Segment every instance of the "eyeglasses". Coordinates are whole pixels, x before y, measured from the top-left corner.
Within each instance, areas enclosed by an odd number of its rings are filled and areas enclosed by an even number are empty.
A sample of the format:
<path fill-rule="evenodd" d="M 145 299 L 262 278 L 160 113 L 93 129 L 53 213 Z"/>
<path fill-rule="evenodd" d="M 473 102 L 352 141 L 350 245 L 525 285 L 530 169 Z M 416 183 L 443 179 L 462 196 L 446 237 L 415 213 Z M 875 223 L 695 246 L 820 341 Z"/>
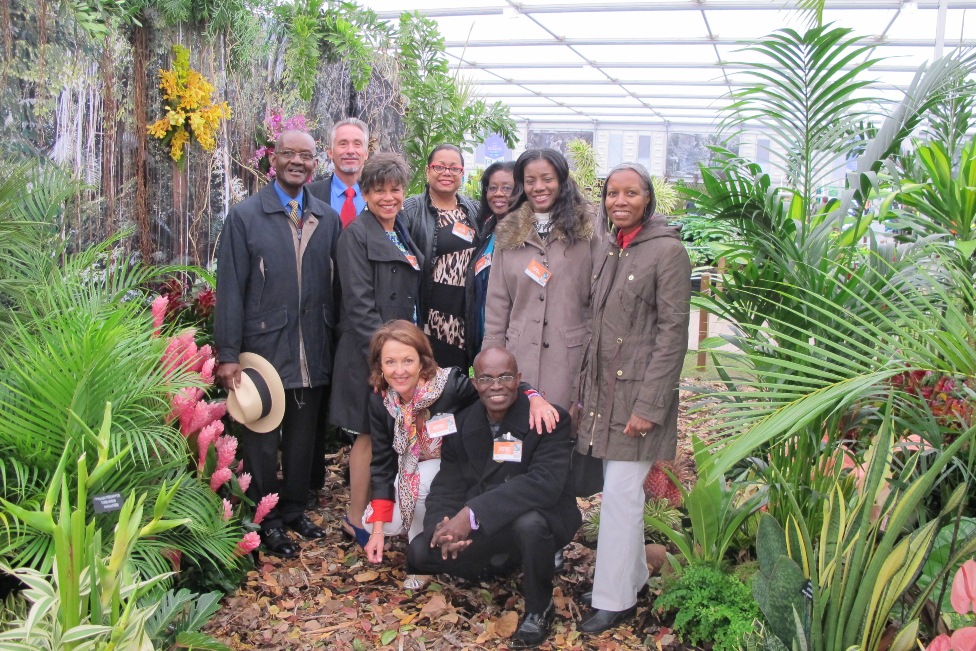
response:
<path fill-rule="evenodd" d="M 306 151 L 297 152 L 293 150 L 284 150 L 280 151 L 276 151 L 274 155 L 286 161 L 291 160 L 296 156 L 297 156 L 303 161 L 307 162 L 313 160 L 316 154 Z"/>
<path fill-rule="evenodd" d="M 501 192 L 509 196 L 514 190 L 514 186 L 510 185 L 489 185 L 487 189 L 487 193 L 492 193 Z"/>
<path fill-rule="evenodd" d="M 459 166 L 454 166 L 446 167 L 442 165 L 433 164 L 429 166 L 430 170 L 437 174 L 441 174 L 448 170 L 453 176 L 460 176 L 464 172 L 464 168 Z"/>
<path fill-rule="evenodd" d="M 486 387 L 493 385 L 496 381 L 501 384 L 510 384 L 515 380 L 515 376 L 511 375 L 503 375 L 498 377 L 486 376 L 481 376 L 474 379 L 480 385 Z"/>

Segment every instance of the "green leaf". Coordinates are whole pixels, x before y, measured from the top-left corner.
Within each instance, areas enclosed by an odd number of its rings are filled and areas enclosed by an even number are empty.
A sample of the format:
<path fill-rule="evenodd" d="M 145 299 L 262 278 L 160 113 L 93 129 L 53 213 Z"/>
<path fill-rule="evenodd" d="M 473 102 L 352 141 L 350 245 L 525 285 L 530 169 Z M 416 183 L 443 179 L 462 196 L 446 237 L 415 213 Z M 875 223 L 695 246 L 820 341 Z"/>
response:
<path fill-rule="evenodd" d="M 391 643 L 398 636 L 398 631 L 394 629 L 389 630 L 385 630 L 381 635 L 380 640 L 381 644 L 386 645 Z"/>

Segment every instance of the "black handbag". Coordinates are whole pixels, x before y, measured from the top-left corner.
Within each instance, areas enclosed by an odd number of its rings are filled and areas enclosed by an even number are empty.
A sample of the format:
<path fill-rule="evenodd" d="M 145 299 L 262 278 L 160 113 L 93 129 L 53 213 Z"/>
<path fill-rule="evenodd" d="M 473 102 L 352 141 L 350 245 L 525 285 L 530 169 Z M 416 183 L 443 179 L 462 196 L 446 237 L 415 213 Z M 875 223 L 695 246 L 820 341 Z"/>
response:
<path fill-rule="evenodd" d="M 577 497 L 589 497 L 602 491 L 604 478 L 603 465 L 603 459 L 597 458 L 589 454 L 582 454 L 575 447 L 572 454 L 569 480 L 572 492 Z"/>

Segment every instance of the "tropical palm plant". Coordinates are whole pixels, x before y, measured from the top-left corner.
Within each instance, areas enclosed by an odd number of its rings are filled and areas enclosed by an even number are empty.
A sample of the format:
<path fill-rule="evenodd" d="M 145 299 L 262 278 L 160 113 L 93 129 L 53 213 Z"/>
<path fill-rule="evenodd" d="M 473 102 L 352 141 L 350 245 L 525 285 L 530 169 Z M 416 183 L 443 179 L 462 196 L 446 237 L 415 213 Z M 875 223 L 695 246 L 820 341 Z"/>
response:
<path fill-rule="evenodd" d="M 0 495 L 16 507 L 28 509 L 38 506 L 63 453 L 95 454 L 89 431 L 98 428 L 106 402 L 115 407 L 109 439 L 112 455 L 127 449 L 104 482 L 103 490 L 127 493 L 134 488 L 155 498 L 163 481 L 182 488 L 170 503 L 168 516 L 192 518 L 177 534 L 171 531 L 140 542 L 133 553 L 147 576 L 161 572 L 169 566 L 160 547 L 182 551 L 221 567 L 235 566 L 239 562 L 234 553 L 241 532 L 234 522 L 223 522 L 220 498 L 188 473 L 188 441 L 175 428 L 164 423 L 173 393 L 199 382 L 183 369 L 165 369 L 161 359 L 166 343 L 154 335 L 143 287 L 174 272 L 172 268 L 150 268 L 129 264 L 112 240 L 74 255 L 66 255 L 50 234 L 51 217 L 60 211 L 64 186 L 62 177 L 41 175 L 27 167 L 20 175 L 39 180 L 24 201 L 0 201 L 0 222 L 31 224 L 32 241 L 5 251 L 8 255 L 0 265 L 0 282 L 12 280 L 15 287 L 29 287 L 32 291 L 5 294 L 6 335 L 0 353 L 0 477 L 4 480 Z M 0 554 L 9 564 L 49 570 L 53 561 L 53 538 L 10 517 L 8 509 L 0 509 Z M 98 521 L 110 545 L 115 518 L 101 515 Z M 0 182 L 0 199 L 4 198 L 5 183 Z"/>

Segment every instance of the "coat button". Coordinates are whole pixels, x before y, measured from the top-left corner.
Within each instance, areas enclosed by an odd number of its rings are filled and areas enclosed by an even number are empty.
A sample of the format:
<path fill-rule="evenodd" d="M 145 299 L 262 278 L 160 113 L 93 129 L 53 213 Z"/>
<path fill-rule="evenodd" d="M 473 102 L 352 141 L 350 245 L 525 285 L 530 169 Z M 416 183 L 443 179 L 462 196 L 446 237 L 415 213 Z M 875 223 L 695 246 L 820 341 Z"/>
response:
<path fill-rule="evenodd" d="M 546 300 L 545 299 L 545 296 L 542 292 L 539 296 L 539 300 L 542 301 Z"/>
<path fill-rule="evenodd" d="M 628 280 L 632 280 L 634 279 L 634 275 L 632 274 L 628 276 Z"/>
<path fill-rule="evenodd" d="M 392 268 L 392 273 L 396 273 L 397 271 L 396 267 Z"/>
<path fill-rule="evenodd" d="M 617 338 L 616 342 L 619 344 L 622 343 L 623 339 L 621 338 Z"/>
<path fill-rule="evenodd" d="M 547 342 L 543 342 L 543 348 L 549 348 L 549 343 Z"/>
<path fill-rule="evenodd" d="M 395 300 L 397 298 L 397 294 L 396 292 L 392 292 L 390 296 L 391 300 Z"/>
<path fill-rule="evenodd" d="M 620 377 L 623 375 L 623 371 L 622 370 L 618 370 L 616 373 L 617 376 Z"/>
<path fill-rule="evenodd" d="M 548 320 L 546 319 L 543 320 L 543 325 L 546 326 L 548 325 Z"/>
<path fill-rule="evenodd" d="M 594 416 L 594 412 L 592 410 L 589 414 L 590 417 Z"/>

